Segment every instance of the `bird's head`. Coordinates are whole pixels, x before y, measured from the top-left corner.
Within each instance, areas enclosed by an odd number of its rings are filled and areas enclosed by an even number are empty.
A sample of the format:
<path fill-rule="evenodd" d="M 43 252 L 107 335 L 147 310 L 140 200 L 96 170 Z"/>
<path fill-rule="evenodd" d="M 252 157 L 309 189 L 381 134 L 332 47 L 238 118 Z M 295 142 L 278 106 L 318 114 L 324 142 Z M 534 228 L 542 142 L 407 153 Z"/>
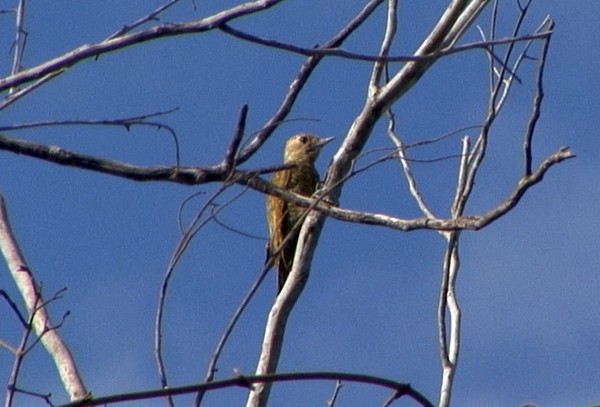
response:
<path fill-rule="evenodd" d="M 329 138 L 320 138 L 307 133 L 300 133 L 290 138 L 286 143 L 284 157 L 284 161 L 286 164 L 291 163 L 301 163 L 314 164 L 322 147 L 334 139 L 333 137 Z"/>

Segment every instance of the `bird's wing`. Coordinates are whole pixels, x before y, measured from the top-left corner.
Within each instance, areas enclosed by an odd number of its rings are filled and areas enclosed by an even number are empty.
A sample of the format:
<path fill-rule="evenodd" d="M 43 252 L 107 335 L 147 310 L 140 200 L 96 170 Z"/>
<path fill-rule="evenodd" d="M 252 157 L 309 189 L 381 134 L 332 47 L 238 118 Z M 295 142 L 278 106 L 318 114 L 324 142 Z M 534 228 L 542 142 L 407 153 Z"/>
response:
<path fill-rule="evenodd" d="M 284 219 L 287 214 L 288 206 L 286 201 L 274 196 L 270 195 L 267 198 L 267 219 L 269 227 L 270 237 L 270 241 L 268 246 L 269 250 L 269 256 L 280 248 L 281 244 L 285 237 L 284 226 Z M 289 187 L 291 170 L 284 170 L 276 173 L 275 174 L 272 179 L 272 183 L 280 188 L 285 189 Z M 277 267 L 282 256 L 278 254 L 275 264 Z"/>

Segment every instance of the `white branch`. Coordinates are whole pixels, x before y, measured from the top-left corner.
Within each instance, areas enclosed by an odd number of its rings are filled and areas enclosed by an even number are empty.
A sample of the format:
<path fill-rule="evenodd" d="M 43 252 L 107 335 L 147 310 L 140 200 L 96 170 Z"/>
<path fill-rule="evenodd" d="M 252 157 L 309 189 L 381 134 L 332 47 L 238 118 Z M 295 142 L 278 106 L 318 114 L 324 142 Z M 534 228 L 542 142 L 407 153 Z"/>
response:
<path fill-rule="evenodd" d="M 88 396 L 88 392 L 79 373 L 75 362 L 66 344 L 60 336 L 57 330 L 53 329 L 53 325 L 42 298 L 39 287 L 20 250 L 10 226 L 3 198 L 0 194 L 0 247 L 12 276 L 22 296 L 28 311 L 33 318 L 33 327 L 55 364 L 62 380 L 64 386 L 69 395 L 71 401 L 81 400 Z"/>

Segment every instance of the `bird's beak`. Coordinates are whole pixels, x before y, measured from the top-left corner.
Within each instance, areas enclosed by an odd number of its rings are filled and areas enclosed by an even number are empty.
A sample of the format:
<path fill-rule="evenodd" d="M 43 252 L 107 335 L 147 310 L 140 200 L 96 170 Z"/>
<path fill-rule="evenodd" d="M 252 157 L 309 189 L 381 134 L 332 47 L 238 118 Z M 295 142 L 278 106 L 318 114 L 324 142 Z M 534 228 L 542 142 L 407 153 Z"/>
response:
<path fill-rule="evenodd" d="M 328 138 L 321 138 L 318 142 L 317 147 L 321 148 L 322 147 L 326 144 L 330 142 L 335 139 L 335 137 L 332 137 Z"/>

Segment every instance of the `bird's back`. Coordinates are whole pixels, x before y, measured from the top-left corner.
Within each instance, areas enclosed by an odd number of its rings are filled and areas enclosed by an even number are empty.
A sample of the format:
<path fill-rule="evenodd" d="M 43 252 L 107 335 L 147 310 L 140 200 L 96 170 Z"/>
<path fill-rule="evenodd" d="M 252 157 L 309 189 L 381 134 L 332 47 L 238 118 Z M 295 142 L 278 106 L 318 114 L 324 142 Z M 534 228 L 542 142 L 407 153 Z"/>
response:
<path fill-rule="evenodd" d="M 269 258 L 273 257 L 273 263 L 278 269 L 278 290 L 281 290 L 292 268 L 301 222 L 308 209 L 291 204 L 277 197 L 269 195 L 267 199 L 267 218 L 269 226 L 270 238 L 268 248 Z M 272 180 L 273 184 L 283 189 L 308 197 L 312 196 L 319 181 L 319 175 L 315 167 L 315 162 L 322 147 L 334 138 L 320 138 L 307 133 L 300 133 L 288 139 L 284 152 L 284 163 L 292 165 L 289 169 L 276 172 Z M 281 247 L 286 237 L 288 241 Z"/>
<path fill-rule="evenodd" d="M 278 270 L 278 291 L 281 289 L 291 270 L 300 228 L 300 222 L 306 212 L 306 208 L 288 203 L 283 199 L 270 195 L 267 199 L 267 215 L 271 238 L 269 244 L 269 256 L 274 255 L 274 265 Z M 279 187 L 304 196 L 311 196 L 315 191 L 320 176 L 313 165 L 298 165 L 297 167 L 277 172 L 272 179 L 272 183 Z M 280 247 L 286 237 L 290 232 L 291 235 L 284 247 Z"/>

